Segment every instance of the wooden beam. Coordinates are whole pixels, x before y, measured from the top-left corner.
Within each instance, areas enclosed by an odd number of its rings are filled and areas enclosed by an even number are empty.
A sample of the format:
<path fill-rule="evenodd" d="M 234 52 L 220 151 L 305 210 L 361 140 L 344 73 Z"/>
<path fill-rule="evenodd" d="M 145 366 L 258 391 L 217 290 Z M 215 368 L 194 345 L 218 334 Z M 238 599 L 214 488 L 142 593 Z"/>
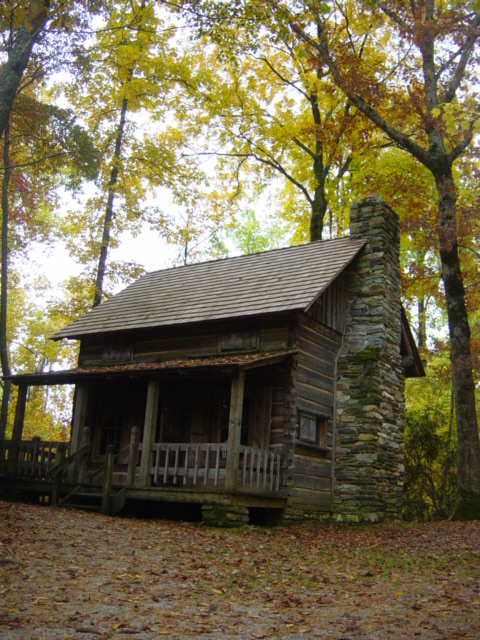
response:
<path fill-rule="evenodd" d="M 83 385 L 76 385 L 75 391 L 73 413 L 72 419 L 71 442 L 71 454 L 75 453 L 80 446 L 83 430 L 86 425 L 88 398 L 88 388 Z"/>
<path fill-rule="evenodd" d="M 130 443 L 130 447 L 128 459 L 127 476 L 127 486 L 135 486 L 135 481 L 136 470 L 138 455 L 138 442 L 139 434 L 138 429 L 135 425 L 131 430 Z"/>
<path fill-rule="evenodd" d="M 19 444 L 21 443 L 24 424 L 25 411 L 26 407 L 26 401 L 28 389 L 28 386 L 23 384 L 19 386 L 17 399 L 15 416 L 13 428 L 12 433 L 12 443 Z"/>
<path fill-rule="evenodd" d="M 142 442 L 142 451 L 140 465 L 140 486 L 146 487 L 150 485 L 149 470 L 151 466 L 151 446 L 154 440 L 157 423 L 160 393 L 160 382 L 152 380 L 148 385 L 144 426 Z"/>
<path fill-rule="evenodd" d="M 103 492 L 101 506 L 101 513 L 104 515 L 110 515 L 111 509 L 112 485 L 113 473 L 115 461 L 115 454 L 113 445 L 108 445 L 106 455 L 106 459 L 103 486 Z"/>
<path fill-rule="evenodd" d="M 28 385 L 22 383 L 18 388 L 16 408 L 8 460 L 8 470 L 10 475 L 15 475 L 17 470 L 18 460 L 22 438 L 24 423 Z"/>
<path fill-rule="evenodd" d="M 225 481 L 225 489 L 232 491 L 236 489 L 241 434 L 245 373 L 243 369 L 237 369 L 232 376 L 231 389 L 228 438 L 227 445 L 226 476 Z"/>

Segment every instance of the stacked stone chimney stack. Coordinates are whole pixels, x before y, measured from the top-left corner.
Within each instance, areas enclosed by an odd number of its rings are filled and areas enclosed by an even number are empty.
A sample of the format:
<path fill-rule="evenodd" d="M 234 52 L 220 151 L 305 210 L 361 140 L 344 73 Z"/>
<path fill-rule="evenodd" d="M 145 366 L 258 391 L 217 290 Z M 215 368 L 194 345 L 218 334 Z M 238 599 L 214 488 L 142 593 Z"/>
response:
<path fill-rule="evenodd" d="M 375 521 L 400 516 L 404 473 L 403 454 L 404 377 L 400 356 L 401 333 L 401 308 L 399 252 L 399 221 L 396 213 L 389 208 L 381 198 L 370 197 L 352 206 L 350 228 L 352 238 L 367 239 L 367 244 L 351 271 L 348 282 L 347 306 L 348 312 L 345 340 L 338 361 L 335 488 L 334 509 L 338 519 L 357 521 Z"/>

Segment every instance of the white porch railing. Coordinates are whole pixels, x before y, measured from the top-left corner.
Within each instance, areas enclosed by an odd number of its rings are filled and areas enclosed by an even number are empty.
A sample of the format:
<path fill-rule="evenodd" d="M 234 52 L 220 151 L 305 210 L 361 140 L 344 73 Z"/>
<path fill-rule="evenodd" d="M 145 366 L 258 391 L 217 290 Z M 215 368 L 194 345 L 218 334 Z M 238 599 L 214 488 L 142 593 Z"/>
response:
<path fill-rule="evenodd" d="M 224 487 L 226 472 L 227 445 L 215 443 L 155 443 L 151 445 L 152 455 L 152 464 L 149 471 L 154 486 L 171 485 L 197 487 Z M 241 446 L 239 450 L 239 464 L 237 476 L 237 488 L 262 492 L 278 492 L 280 488 L 281 472 L 281 460 L 280 455 L 272 452 L 262 451 L 251 447 Z"/>
<path fill-rule="evenodd" d="M 250 489 L 265 490 L 278 492 L 280 488 L 281 470 L 281 459 L 280 455 L 272 452 L 259 450 L 251 447 L 241 446 L 240 451 L 240 457 L 241 479 L 242 486 Z"/>
<path fill-rule="evenodd" d="M 225 465 L 227 453 L 227 444 L 191 443 L 152 443 L 153 463 L 150 472 L 154 486 L 171 484 L 196 486 L 217 485 L 225 479 Z"/>

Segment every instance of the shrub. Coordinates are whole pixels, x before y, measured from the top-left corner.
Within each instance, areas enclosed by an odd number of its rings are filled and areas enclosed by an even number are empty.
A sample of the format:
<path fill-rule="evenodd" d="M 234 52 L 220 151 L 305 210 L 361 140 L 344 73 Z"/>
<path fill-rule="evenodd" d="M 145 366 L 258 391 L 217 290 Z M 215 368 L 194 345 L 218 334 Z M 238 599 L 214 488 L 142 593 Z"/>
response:
<path fill-rule="evenodd" d="M 406 413 L 405 444 L 405 477 L 403 514 L 406 519 L 423 521 L 448 518 L 453 511 L 456 498 L 456 440 L 452 425 L 443 414 L 426 412 L 421 414 L 410 411 Z"/>

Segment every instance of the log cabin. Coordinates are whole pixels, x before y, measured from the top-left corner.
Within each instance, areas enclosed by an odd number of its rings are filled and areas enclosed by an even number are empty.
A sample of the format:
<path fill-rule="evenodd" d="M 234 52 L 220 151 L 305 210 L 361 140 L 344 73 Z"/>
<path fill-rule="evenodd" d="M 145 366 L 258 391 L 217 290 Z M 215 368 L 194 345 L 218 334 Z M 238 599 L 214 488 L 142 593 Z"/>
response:
<path fill-rule="evenodd" d="M 157 271 L 146 275 L 58 332 L 53 339 L 80 340 L 78 366 L 72 370 L 12 375 L 11 380 L 19 389 L 12 439 L 0 444 L 0 490 L 11 495 L 28 495 L 60 505 L 96 499 L 104 513 L 117 513 L 134 503 L 170 503 L 198 509 L 207 524 L 236 525 L 263 515 L 276 515 L 280 521 L 305 518 L 330 518 L 347 521 L 376 521 L 399 516 L 402 502 L 404 377 L 425 375 L 400 299 L 399 224 L 397 215 L 380 198 L 370 197 L 352 206 L 349 236 L 264 252 Z M 33 385 L 74 384 L 75 390 L 70 443 L 21 441 L 28 388 Z"/>

